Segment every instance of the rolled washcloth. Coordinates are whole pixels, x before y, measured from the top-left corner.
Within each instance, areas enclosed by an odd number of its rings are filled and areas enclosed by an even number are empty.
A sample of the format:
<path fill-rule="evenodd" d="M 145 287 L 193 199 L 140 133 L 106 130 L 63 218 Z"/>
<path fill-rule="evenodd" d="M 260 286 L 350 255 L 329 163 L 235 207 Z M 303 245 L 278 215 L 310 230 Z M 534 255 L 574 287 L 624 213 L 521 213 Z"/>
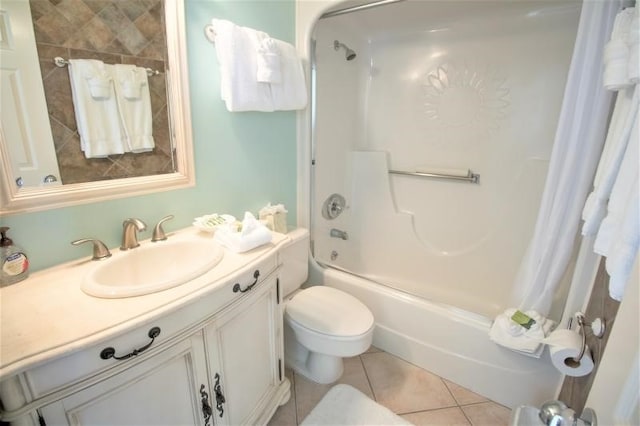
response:
<path fill-rule="evenodd" d="M 236 253 L 242 253 L 271 242 L 272 238 L 272 233 L 249 212 L 246 212 L 242 223 L 241 231 L 237 231 L 234 226 L 230 224 L 222 225 L 218 228 L 214 235 L 214 240 L 225 247 Z"/>

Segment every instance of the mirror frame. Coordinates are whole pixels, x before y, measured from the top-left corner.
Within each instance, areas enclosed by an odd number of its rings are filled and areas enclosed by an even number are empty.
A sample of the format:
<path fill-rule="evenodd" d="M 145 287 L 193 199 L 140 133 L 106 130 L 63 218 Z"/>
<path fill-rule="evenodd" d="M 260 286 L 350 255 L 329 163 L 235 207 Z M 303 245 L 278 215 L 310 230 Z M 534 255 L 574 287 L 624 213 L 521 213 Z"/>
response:
<path fill-rule="evenodd" d="M 170 129 L 174 146 L 176 172 L 165 174 L 63 185 L 26 188 L 18 188 L 12 175 L 12 169 L 2 129 L 0 129 L 0 163 L 3 167 L 0 171 L 0 215 L 18 214 L 135 196 L 195 186 L 195 169 L 194 165 L 186 39 L 186 29 L 184 0 L 165 0 L 166 39 L 169 67 L 169 72 L 166 77 L 170 118 Z"/>

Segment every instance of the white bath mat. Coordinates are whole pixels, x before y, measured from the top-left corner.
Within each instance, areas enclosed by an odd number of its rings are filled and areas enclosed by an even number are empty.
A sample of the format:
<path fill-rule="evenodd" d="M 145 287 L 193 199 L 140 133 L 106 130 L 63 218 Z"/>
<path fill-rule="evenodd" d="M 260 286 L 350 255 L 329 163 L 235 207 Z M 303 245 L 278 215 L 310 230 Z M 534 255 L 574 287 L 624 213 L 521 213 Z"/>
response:
<path fill-rule="evenodd" d="M 351 386 L 344 384 L 338 384 L 330 389 L 329 391 L 303 421 L 300 426 L 336 426 L 340 425 L 351 426 L 367 426 L 380 425 L 391 426 L 400 425 L 404 426 L 412 424 L 374 401 L 361 392 Z"/>

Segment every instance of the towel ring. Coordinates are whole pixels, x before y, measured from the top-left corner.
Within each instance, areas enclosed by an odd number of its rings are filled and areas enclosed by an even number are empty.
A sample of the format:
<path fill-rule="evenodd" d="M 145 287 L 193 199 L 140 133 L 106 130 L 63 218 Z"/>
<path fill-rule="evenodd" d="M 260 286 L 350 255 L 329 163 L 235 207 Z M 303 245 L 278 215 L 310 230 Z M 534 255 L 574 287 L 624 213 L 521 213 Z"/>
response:
<path fill-rule="evenodd" d="M 205 36 L 211 43 L 215 43 L 216 35 L 213 25 L 209 24 L 210 25 L 206 25 L 204 29 Z"/>

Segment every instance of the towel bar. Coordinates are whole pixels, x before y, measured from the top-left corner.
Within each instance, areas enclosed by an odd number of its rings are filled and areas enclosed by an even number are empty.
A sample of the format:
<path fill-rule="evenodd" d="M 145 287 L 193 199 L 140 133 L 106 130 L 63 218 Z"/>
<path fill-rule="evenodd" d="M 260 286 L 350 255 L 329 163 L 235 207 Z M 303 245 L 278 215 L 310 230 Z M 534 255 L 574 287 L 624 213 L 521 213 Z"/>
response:
<path fill-rule="evenodd" d="M 437 173 L 415 172 L 404 171 L 394 170 L 389 170 L 389 174 L 403 175 L 421 177 L 441 179 L 457 180 L 466 181 L 470 183 L 478 184 L 479 182 L 480 175 L 474 173 L 470 170 L 467 171 L 467 175 L 463 176 Z"/>
<path fill-rule="evenodd" d="M 63 68 L 70 64 L 71 63 L 67 60 L 61 57 L 54 57 L 54 62 L 57 67 Z M 146 73 L 149 77 L 159 75 L 162 73 L 160 71 L 149 68 L 145 68 Z"/>
<path fill-rule="evenodd" d="M 209 24 L 204 27 L 205 36 L 211 43 L 215 43 L 216 34 L 214 29 L 213 25 Z"/>

